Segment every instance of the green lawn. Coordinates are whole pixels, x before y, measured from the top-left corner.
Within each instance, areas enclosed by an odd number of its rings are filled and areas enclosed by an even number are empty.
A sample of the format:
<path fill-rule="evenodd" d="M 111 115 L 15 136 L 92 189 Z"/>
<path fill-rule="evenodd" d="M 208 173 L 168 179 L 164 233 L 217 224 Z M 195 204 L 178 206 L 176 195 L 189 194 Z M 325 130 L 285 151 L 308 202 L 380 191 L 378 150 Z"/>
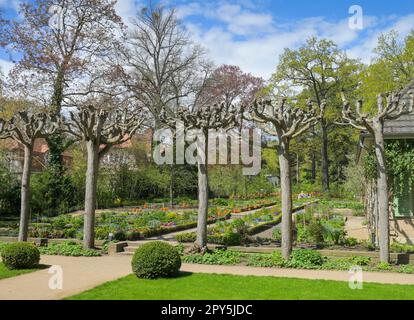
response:
<path fill-rule="evenodd" d="M 93 289 L 69 298 L 76 300 L 196 300 L 200 299 L 211 300 L 247 300 L 310 299 L 314 300 L 325 299 L 331 300 L 338 299 L 350 300 L 367 299 L 400 299 L 409 300 L 414 299 L 414 286 L 373 284 L 365 283 L 363 290 L 350 290 L 346 282 L 267 277 L 221 275 L 193 274 L 186 273 L 177 278 L 171 279 L 149 280 L 139 280 L 133 275 L 111 282 L 104 284 Z"/>
<path fill-rule="evenodd" d="M 17 270 L 10 270 L 6 268 L 4 264 L 0 262 L 0 280 L 3 279 L 12 277 L 27 273 L 40 270 L 38 269 Z"/>

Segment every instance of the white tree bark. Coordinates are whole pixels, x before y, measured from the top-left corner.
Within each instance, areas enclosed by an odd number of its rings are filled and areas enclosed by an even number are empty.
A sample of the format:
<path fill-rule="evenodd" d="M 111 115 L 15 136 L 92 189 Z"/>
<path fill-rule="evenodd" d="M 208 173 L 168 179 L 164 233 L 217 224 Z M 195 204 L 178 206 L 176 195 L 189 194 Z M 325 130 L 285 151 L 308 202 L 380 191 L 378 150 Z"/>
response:
<path fill-rule="evenodd" d="M 197 238 L 196 243 L 201 249 L 205 249 L 207 246 L 207 231 L 208 209 L 208 176 L 207 165 L 203 164 L 198 164 L 198 198 L 199 202 L 197 232 Z"/>
<path fill-rule="evenodd" d="M 26 242 L 28 238 L 28 228 L 30 211 L 29 207 L 30 197 L 30 188 L 31 166 L 33 150 L 33 146 L 24 145 L 24 162 L 22 175 L 21 186 L 21 205 L 20 220 L 18 241 L 22 242 Z"/>
<path fill-rule="evenodd" d="M 380 261 L 389 263 L 389 246 L 390 240 L 389 231 L 388 192 L 388 184 L 386 170 L 385 148 L 383 130 L 383 121 L 374 121 L 373 125 L 375 142 L 375 150 L 377 161 L 377 186 L 378 208 L 379 217 L 378 218 L 380 257 Z"/>
<path fill-rule="evenodd" d="M 284 139 L 279 142 L 278 152 L 279 156 L 280 172 L 281 192 L 282 210 L 282 220 L 281 224 L 282 234 L 282 256 L 284 259 L 288 259 L 292 251 L 293 242 L 292 239 L 292 195 L 291 172 L 291 167 L 289 153 L 289 146 L 290 142 L 289 139 Z"/>
<path fill-rule="evenodd" d="M 207 130 L 204 130 L 204 135 L 203 137 L 204 141 L 200 141 L 200 137 L 198 137 L 197 142 L 197 151 L 198 173 L 198 198 L 199 202 L 197 230 L 196 245 L 200 248 L 201 252 L 205 252 L 207 247 L 207 230 L 209 189 L 208 182 L 208 134 Z"/>
<path fill-rule="evenodd" d="M 95 220 L 96 200 L 97 184 L 99 168 L 99 146 L 96 146 L 94 142 L 90 140 L 86 142 L 87 148 L 87 166 L 86 179 L 85 202 L 84 231 L 84 249 L 93 249 L 95 245 Z"/>
<path fill-rule="evenodd" d="M 381 262 L 389 262 L 389 242 L 390 237 L 389 232 L 389 214 L 388 187 L 385 152 L 384 133 L 384 121 L 388 119 L 396 119 L 405 114 L 412 113 L 414 104 L 414 94 L 410 92 L 410 97 L 409 101 L 401 102 L 401 93 L 390 93 L 386 95 L 386 103 L 384 103 L 384 94 L 379 94 L 377 98 L 377 112 L 371 116 L 362 112 L 363 103 L 361 99 L 357 103 L 355 112 L 352 110 L 350 104 L 342 93 L 343 107 L 342 117 L 348 124 L 359 130 L 367 130 L 373 135 L 375 143 L 375 149 L 377 168 L 377 198 L 378 222 L 378 229 L 380 252 L 380 258 Z"/>

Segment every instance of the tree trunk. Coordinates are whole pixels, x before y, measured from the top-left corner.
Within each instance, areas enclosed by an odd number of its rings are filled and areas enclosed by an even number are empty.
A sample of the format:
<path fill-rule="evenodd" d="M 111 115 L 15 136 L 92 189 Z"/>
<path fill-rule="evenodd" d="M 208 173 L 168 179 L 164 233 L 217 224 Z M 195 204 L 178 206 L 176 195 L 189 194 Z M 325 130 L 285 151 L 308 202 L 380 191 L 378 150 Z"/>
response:
<path fill-rule="evenodd" d="M 374 123 L 375 149 L 377 161 L 377 185 L 378 207 L 378 221 L 379 235 L 380 257 L 380 261 L 389 263 L 389 233 L 388 192 L 388 185 L 386 171 L 385 150 L 385 146 L 383 132 L 383 123 L 379 121 Z"/>
<path fill-rule="evenodd" d="M 297 155 L 296 172 L 296 180 L 298 186 L 300 183 L 300 160 L 298 152 L 296 155 Z"/>
<path fill-rule="evenodd" d="M 87 141 L 87 157 L 88 155 L 87 164 L 86 180 L 85 203 L 84 232 L 84 249 L 90 249 L 94 248 L 95 242 L 95 218 L 96 202 L 97 182 L 99 167 L 99 146 L 96 146 L 93 141 Z"/>
<path fill-rule="evenodd" d="M 316 157 L 315 152 L 312 152 L 312 160 L 311 177 L 311 182 L 314 183 L 315 183 L 316 179 Z"/>
<path fill-rule="evenodd" d="M 174 183 L 174 170 L 173 165 L 171 165 L 170 172 L 170 188 L 169 192 L 170 200 L 170 208 L 173 209 L 174 201 L 174 193 L 173 189 Z"/>
<path fill-rule="evenodd" d="M 328 147 L 328 136 L 326 127 L 324 123 L 322 123 L 322 148 L 321 152 L 322 156 L 322 182 L 323 190 L 325 191 L 329 191 L 330 184 L 329 177 L 329 168 Z"/>
<path fill-rule="evenodd" d="M 33 145 L 28 146 L 24 145 L 24 161 L 22 177 L 21 186 L 21 202 L 20 223 L 18 241 L 22 242 L 26 242 L 28 238 L 28 232 L 29 216 L 30 188 L 31 166 L 33 150 Z"/>
<path fill-rule="evenodd" d="M 207 230 L 208 208 L 208 170 L 207 161 L 208 157 L 207 150 L 207 136 L 205 135 L 206 138 L 204 148 L 204 152 L 205 160 L 202 164 L 200 151 L 203 152 L 200 145 L 197 152 L 198 154 L 198 196 L 199 206 L 198 213 L 197 236 L 196 243 L 201 249 L 203 252 L 207 247 Z"/>
<path fill-rule="evenodd" d="M 289 152 L 289 145 L 290 141 L 287 139 L 282 139 L 279 143 L 278 151 L 279 155 L 280 173 L 281 192 L 282 208 L 282 255 L 284 259 L 288 259 L 292 251 L 292 196 L 291 173 L 290 161 Z"/>

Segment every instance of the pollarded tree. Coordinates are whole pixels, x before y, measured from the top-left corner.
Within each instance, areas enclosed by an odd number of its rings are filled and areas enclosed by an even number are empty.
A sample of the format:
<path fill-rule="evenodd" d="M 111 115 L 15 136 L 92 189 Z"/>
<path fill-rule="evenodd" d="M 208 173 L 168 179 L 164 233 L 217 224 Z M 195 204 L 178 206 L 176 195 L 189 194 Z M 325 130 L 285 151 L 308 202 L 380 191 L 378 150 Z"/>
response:
<path fill-rule="evenodd" d="M 33 112 L 26 110 L 28 111 L 20 111 L 15 113 L 10 120 L 0 120 L 0 138 L 10 138 L 20 143 L 23 147 L 24 153 L 23 168 L 21 182 L 21 207 L 20 218 L 19 235 L 18 237 L 19 241 L 27 241 L 28 235 L 30 191 L 30 181 L 31 175 L 34 143 L 37 138 L 44 138 L 53 133 L 59 128 L 59 121 L 48 116 L 44 113 L 37 113 Z"/>
<path fill-rule="evenodd" d="M 122 21 L 115 11 L 116 1 L 108 0 L 24 0 L 19 2 L 19 14 L 12 18 L 0 20 L 0 45 L 10 52 L 17 62 L 11 73 L 14 83 L 10 84 L 15 91 L 25 92 L 25 97 L 47 107 L 47 110 L 59 116 L 62 110 L 67 104 L 67 95 L 74 92 L 75 88 L 83 77 L 86 70 L 95 68 L 96 60 L 106 56 L 118 47 L 119 36 L 122 32 Z M 60 131 L 47 138 L 49 152 L 48 167 L 53 173 L 49 188 L 53 195 L 54 207 L 58 207 L 61 200 L 62 189 L 66 186 L 61 182 L 64 171 L 62 153 L 71 144 Z"/>
<path fill-rule="evenodd" d="M 359 100 L 356 105 L 356 110 L 352 110 L 350 103 L 346 99 L 344 94 L 342 95 L 343 101 L 343 120 L 348 124 L 361 131 L 368 131 L 374 139 L 376 160 L 377 162 L 377 194 L 378 218 L 380 257 L 382 262 L 389 262 L 389 214 L 388 209 L 389 205 L 388 196 L 388 187 L 384 137 L 384 121 L 389 120 L 398 119 L 401 115 L 413 112 L 414 98 L 413 92 L 409 102 L 405 101 L 401 102 L 401 94 L 392 93 L 387 95 L 384 102 L 384 94 L 379 94 L 377 98 L 377 111 L 372 115 L 362 112 L 363 104 L 362 100 Z"/>
<path fill-rule="evenodd" d="M 253 119 L 260 124 L 264 131 L 269 134 L 278 138 L 278 149 L 280 172 L 282 207 L 282 258 L 289 259 L 292 249 L 292 198 L 291 163 L 290 144 L 293 139 L 302 135 L 318 122 L 323 115 L 325 108 L 325 102 L 321 103 L 319 109 L 314 107 L 312 102 L 308 101 L 308 110 L 304 110 L 297 106 L 289 105 L 286 99 L 282 99 L 281 103 L 273 102 L 269 100 L 265 101 L 256 101 L 253 105 Z"/>
<path fill-rule="evenodd" d="M 197 139 L 196 143 L 197 149 L 198 181 L 198 196 L 199 204 L 198 213 L 197 236 L 195 247 L 197 250 L 204 253 L 207 248 L 207 230 L 208 208 L 208 195 L 209 191 L 208 180 L 208 164 L 209 154 L 208 149 L 209 135 L 209 131 L 214 130 L 228 131 L 238 126 L 241 120 L 241 113 L 237 111 L 235 107 L 224 104 L 198 107 L 191 109 L 179 108 L 175 116 L 169 116 L 166 110 L 163 111 L 160 118 L 163 123 L 170 127 L 175 127 L 177 121 L 181 121 L 187 130 L 197 130 Z"/>
<path fill-rule="evenodd" d="M 140 110 L 134 110 L 130 108 L 115 108 L 111 105 L 105 105 L 105 103 L 90 100 L 85 106 L 78 107 L 77 112 L 70 112 L 70 121 L 65 125 L 66 131 L 78 139 L 86 143 L 87 155 L 87 166 L 86 179 L 85 202 L 84 231 L 84 248 L 94 248 L 95 234 L 95 220 L 96 200 L 97 184 L 100 162 L 103 156 L 109 151 L 112 146 L 121 144 L 129 140 L 142 125 L 145 118 Z"/>

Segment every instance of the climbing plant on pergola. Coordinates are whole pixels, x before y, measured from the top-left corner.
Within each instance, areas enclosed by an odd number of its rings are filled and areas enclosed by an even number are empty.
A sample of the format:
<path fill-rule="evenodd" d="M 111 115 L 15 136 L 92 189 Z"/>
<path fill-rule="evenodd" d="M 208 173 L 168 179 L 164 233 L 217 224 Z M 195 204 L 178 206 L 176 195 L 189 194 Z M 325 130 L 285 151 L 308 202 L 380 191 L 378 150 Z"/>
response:
<path fill-rule="evenodd" d="M 377 167 L 377 176 L 376 180 L 378 217 L 379 241 L 380 251 L 380 261 L 389 263 L 389 246 L 390 242 L 389 231 L 389 207 L 388 192 L 387 169 L 385 153 L 384 128 L 385 120 L 394 120 L 405 114 L 413 112 L 414 97 L 412 92 L 409 101 L 401 102 L 401 93 L 389 93 L 387 94 L 379 94 L 377 98 L 377 110 L 371 114 L 363 112 L 363 102 L 361 99 L 357 101 L 355 110 L 352 109 L 350 103 L 342 93 L 343 107 L 342 117 L 345 123 L 361 131 L 368 131 L 372 136 L 374 140 L 375 155 Z"/>

